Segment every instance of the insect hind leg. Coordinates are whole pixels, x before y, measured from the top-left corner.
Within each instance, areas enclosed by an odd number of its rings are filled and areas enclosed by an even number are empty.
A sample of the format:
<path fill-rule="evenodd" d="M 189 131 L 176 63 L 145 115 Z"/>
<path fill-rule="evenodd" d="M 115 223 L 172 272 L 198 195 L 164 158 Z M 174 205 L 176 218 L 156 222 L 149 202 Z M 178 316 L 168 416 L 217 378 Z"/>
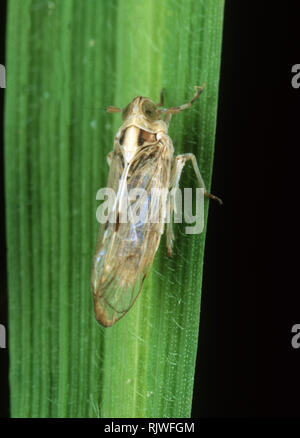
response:
<path fill-rule="evenodd" d="M 175 188 L 175 189 L 179 188 L 179 184 L 181 177 L 183 169 L 187 161 L 191 161 L 194 169 L 199 186 L 204 189 L 204 195 L 209 198 L 215 200 L 221 204 L 223 204 L 222 200 L 216 196 L 208 192 L 207 191 L 202 177 L 199 169 L 195 155 L 192 153 L 185 153 L 187 154 L 182 154 L 175 157 L 174 162 L 171 173 L 170 184 L 170 189 Z M 171 258 L 174 238 L 173 225 L 174 197 L 169 198 L 170 219 L 167 225 L 166 233 L 168 254 Z"/>
<path fill-rule="evenodd" d="M 173 176 L 174 180 L 170 182 L 175 184 L 175 188 L 179 186 L 179 182 L 181 177 L 182 171 L 187 161 L 191 161 L 193 166 L 194 171 L 196 175 L 197 180 L 200 187 L 204 189 L 204 195 L 209 198 L 215 200 L 220 204 L 222 205 L 223 203 L 221 199 L 214 195 L 208 192 L 207 192 L 204 181 L 201 175 L 195 155 L 192 153 L 187 153 L 185 154 L 179 155 L 175 157 L 175 170 Z"/>

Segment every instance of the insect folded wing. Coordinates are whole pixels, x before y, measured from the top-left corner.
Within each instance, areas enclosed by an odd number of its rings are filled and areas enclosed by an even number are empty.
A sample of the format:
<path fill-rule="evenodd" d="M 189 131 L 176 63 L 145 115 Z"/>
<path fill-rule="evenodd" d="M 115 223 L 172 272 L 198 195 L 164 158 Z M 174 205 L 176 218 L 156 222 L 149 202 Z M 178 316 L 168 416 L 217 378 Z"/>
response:
<path fill-rule="evenodd" d="M 91 285 L 94 297 L 95 312 L 98 322 L 105 326 L 111 326 L 125 314 L 134 303 L 141 289 L 145 278 L 151 267 L 163 230 L 163 214 L 165 202 L 158 189 L 166 189 L 170 171 L 163 156 L 164 146 L 156 144 L 146 148 L 134 157 L 128 169 L 123 171 L 119 182 L 117 199 L 114 206 L 115 220 L 104 225 L 105 231 L 100 232 L 101 236 L 95 253 L 92 274 Z M 127 198 L 125 221 L 120 207 L 125 198 L 125 191 Z M 160 213 L 153 221 L 150 213 Z M 126 172 L 126 180 L 121 178 Z M 153 195 L 153 189 L 159 192 Z"/>
<path fill-rule="evenodd" d="M 142 287 L 143 282 L 152 264 L 152 260 L 145 251 L 147 249 L 141 244 L 145 236 L 143 227 L 132 224 L 128 231 L 128 224 L 120 224 L 117 233 L 113 229 L 116 224 L 109 224 L 111 229 L 101 247 L 97 258 L 94 260 L 96 276 L 92 277 L 92 289 L 94 294 L 95 312 L 98 322 L 105 326 L 111 326 L 125 314 L 131 307 L 134 303 Z M 150 236 L 148 229 L 148 238 L 154 239 L 158 242 L 159 235 Z"/>

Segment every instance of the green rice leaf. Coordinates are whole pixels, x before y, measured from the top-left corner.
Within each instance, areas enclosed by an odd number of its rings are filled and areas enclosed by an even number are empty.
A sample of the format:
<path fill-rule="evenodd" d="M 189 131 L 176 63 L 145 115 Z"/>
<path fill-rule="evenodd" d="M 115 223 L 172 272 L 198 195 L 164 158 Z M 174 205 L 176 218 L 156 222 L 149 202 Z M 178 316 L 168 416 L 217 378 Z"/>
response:
<path fill-rule="evenodd" d="M 200 235 L 184 235 L 185 224 L 175 225 L 176 237 L 173 260 L 167 257 L 164 238 L 139 298 L 130 312 L 112 328 L 103 329 L 95 321 L 89 283 L 92 258 L 98 226 L 95 215 L 97 190 L 106 185 L 108 170 L 105 157 L 112 148 L 114 134 L 120 125 L 120 115 L 105 113 L 104 108 L 109 105 L 124 107 L 135 95 L 145 95 L 158 102 L 161 88 L 165 87 L 165 107 L 186 103 L 193 95 L 195 86 L 207 82 L 205 91 L 190 109 L 173 117 L 170 130 L 176 153 L 194 152 L 208 189 L 211 181 L 217 106 L 224 0 L 87 0 L 9 0 L 8 6 L 5 125 L 5 169 L 8 261 L 11 416 L 19 417 L 190 417 L 198 337 L 205 231 Z M 187 165 L 181 187 L 196 187 L 192 167 Z M 208 206 L 205 201 L 205 221 Z"/>

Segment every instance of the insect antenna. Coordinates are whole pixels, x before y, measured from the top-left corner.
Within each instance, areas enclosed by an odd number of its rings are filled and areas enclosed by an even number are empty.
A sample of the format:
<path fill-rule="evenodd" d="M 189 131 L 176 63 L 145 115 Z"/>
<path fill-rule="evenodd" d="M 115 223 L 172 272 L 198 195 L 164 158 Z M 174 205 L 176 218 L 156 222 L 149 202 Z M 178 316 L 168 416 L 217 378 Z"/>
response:
<path fill-rule="evenodd" d="M 160 102 L 157 104 L 155 105 L 158 107 L 160 107 L 164 105 L 164 93 L 165 89 L 163 88 L 162 87 L 160 94 Z"/>
<path fill-rule="evenodd" d="M 123 111 L 122 110 L 122 108 L 111 106 L 107 106 L 109 107 L 105 108 L 107 112 L 111 113 L 115 113 Z"/>

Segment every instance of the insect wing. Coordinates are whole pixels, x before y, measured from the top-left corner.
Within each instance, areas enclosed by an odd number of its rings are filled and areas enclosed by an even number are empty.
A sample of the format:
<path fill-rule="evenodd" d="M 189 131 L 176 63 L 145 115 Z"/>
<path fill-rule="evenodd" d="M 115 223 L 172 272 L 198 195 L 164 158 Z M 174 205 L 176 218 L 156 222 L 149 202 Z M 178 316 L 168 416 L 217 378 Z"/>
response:
<path fill-rule="evenodd" d="M 128 222 L 107 223 L 105 232 L 101 231 L 94 258 L 92 278 L 92 287 L 94 298 L 96 319 L 104 326 L 111 326 L 125 314 L 132 306 L 141 290 L 145 278 L 151 267 L 163 230 L 163 214 L 156 216 L 156 222 L 152 222 L 149 215 L 152 210 L 156 212 L 163 212 L 165 207 L 165 200 L 163 196 L 153 196 L 153 189 L 160 193 L 159 189 L 167 189 L 170 173 L 170 161 L 166 155 L 166 148 L 163 144 L 159 143 L 141 149 L 130 164 L 125 180 L 120 184 L 125 184 L 128 194 L 133 189 L 143 189 L 148 196 L 136 198 L 128 207 Z M 109 181 L 114 181 L 110 174 L 119 175 L 124 171 L 118 162 L 113 160 L 110 172 Z M 130 218 L 132 211 L 140 211 L 139 218 L 133 222 Z M 118 208 L 120 200 L 119 198 L 115 206 Z M 148 215 L 146 221 L 146 211 Z M 118 191 L 120 194 L 120 185 Z"/>

